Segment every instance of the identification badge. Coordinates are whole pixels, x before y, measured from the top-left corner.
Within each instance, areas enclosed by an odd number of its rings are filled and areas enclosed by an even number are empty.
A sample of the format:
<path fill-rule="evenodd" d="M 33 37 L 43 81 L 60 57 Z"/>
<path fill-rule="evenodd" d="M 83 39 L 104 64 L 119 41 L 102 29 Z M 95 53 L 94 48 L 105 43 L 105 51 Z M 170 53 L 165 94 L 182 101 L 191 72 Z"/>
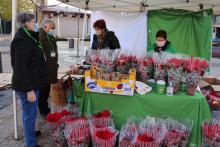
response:
<path fill-rule="evenodd" d="M 51 57 L 56 57 L 56 52 L 51 52 Z"/>

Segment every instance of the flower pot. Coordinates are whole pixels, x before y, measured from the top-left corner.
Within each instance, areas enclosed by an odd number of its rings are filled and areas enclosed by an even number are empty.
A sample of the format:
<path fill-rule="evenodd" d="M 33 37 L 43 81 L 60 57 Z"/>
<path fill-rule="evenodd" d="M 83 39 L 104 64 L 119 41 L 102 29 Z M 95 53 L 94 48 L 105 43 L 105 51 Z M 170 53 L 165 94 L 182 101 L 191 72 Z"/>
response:
<path fill-rule="evenodd" d="M 196 91 L 196 87 L 187 87 L 187 92 L 186 90 L 187 95 L 189 95 L 194 96 Z"/>

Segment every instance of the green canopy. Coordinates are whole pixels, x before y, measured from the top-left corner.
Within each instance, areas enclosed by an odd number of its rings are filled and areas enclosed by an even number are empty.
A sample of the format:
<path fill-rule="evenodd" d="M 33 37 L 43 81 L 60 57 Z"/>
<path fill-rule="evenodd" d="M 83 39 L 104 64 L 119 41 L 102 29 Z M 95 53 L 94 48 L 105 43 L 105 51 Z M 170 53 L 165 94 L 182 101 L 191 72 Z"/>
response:
<path fill-rule="evenodd" d="M 194 12 L 186 10 L 172 9 L 163 9 L 161 10 L 155 10 L 149 11 L 148 16 L 148 46 L 152 46 L 156 39 L 156 35 L 157 31 L 161 29 L 167 31 L 168 36 L 168 40 L 171 42 L 172 46 L 176 49 L 178 53 L 182 53 L 194 56 L 202 57 L 207 59 L 210 60 L 211 56 L 212 27 L 213 11 L 212 9 L 204 10 L 198 12 Z"/>

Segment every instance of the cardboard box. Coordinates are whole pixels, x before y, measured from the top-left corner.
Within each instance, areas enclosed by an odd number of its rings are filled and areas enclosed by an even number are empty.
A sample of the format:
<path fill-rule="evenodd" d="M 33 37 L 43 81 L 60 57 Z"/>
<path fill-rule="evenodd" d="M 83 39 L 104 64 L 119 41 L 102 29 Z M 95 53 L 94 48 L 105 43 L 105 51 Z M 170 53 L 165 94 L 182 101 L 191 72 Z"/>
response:
<path fill-rule="evenodd" d="M 126 76 L 129 79 L 125 78 L 124 78 L 119 81 L 111 81 L 100 79 L 98 79 L 95 77 L 92 76 L 97 72 L 95 71 L 87 70 L 85 73 L 85 91 L 88 92 L 93 92 L 111 94 L 122 95 L 133 96 L 135 87 L 136 76 L 136 72 L 135 70 L 131 70 L 130 74 Z M 93 72 L 92 74 L 89 72 Z"/>
<path fill-rule="evenodd" d="M 219 93 L 220 93 L 220 78 L 215 78 L 210 76 L 208 77 L 204 77 L 200 83 L 199 86 L 201 89 L 211 89 Z"/>

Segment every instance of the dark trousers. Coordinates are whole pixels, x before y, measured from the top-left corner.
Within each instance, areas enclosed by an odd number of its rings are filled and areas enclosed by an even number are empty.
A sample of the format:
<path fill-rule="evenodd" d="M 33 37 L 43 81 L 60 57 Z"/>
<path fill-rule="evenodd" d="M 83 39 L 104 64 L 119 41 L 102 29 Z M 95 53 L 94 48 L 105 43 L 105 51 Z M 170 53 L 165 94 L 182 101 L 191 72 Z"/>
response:
<path fill-rule="evenodd" d="M 47 116 L 48 113 L 50 113 L 50 109 L 48 105 L 48 100 L 50 89 L 50 85 L 48 85 L 44 88 L 41 88 L 39 94 L 39 98 L 38 105 L 40 114 L 44 116 Z"/>

